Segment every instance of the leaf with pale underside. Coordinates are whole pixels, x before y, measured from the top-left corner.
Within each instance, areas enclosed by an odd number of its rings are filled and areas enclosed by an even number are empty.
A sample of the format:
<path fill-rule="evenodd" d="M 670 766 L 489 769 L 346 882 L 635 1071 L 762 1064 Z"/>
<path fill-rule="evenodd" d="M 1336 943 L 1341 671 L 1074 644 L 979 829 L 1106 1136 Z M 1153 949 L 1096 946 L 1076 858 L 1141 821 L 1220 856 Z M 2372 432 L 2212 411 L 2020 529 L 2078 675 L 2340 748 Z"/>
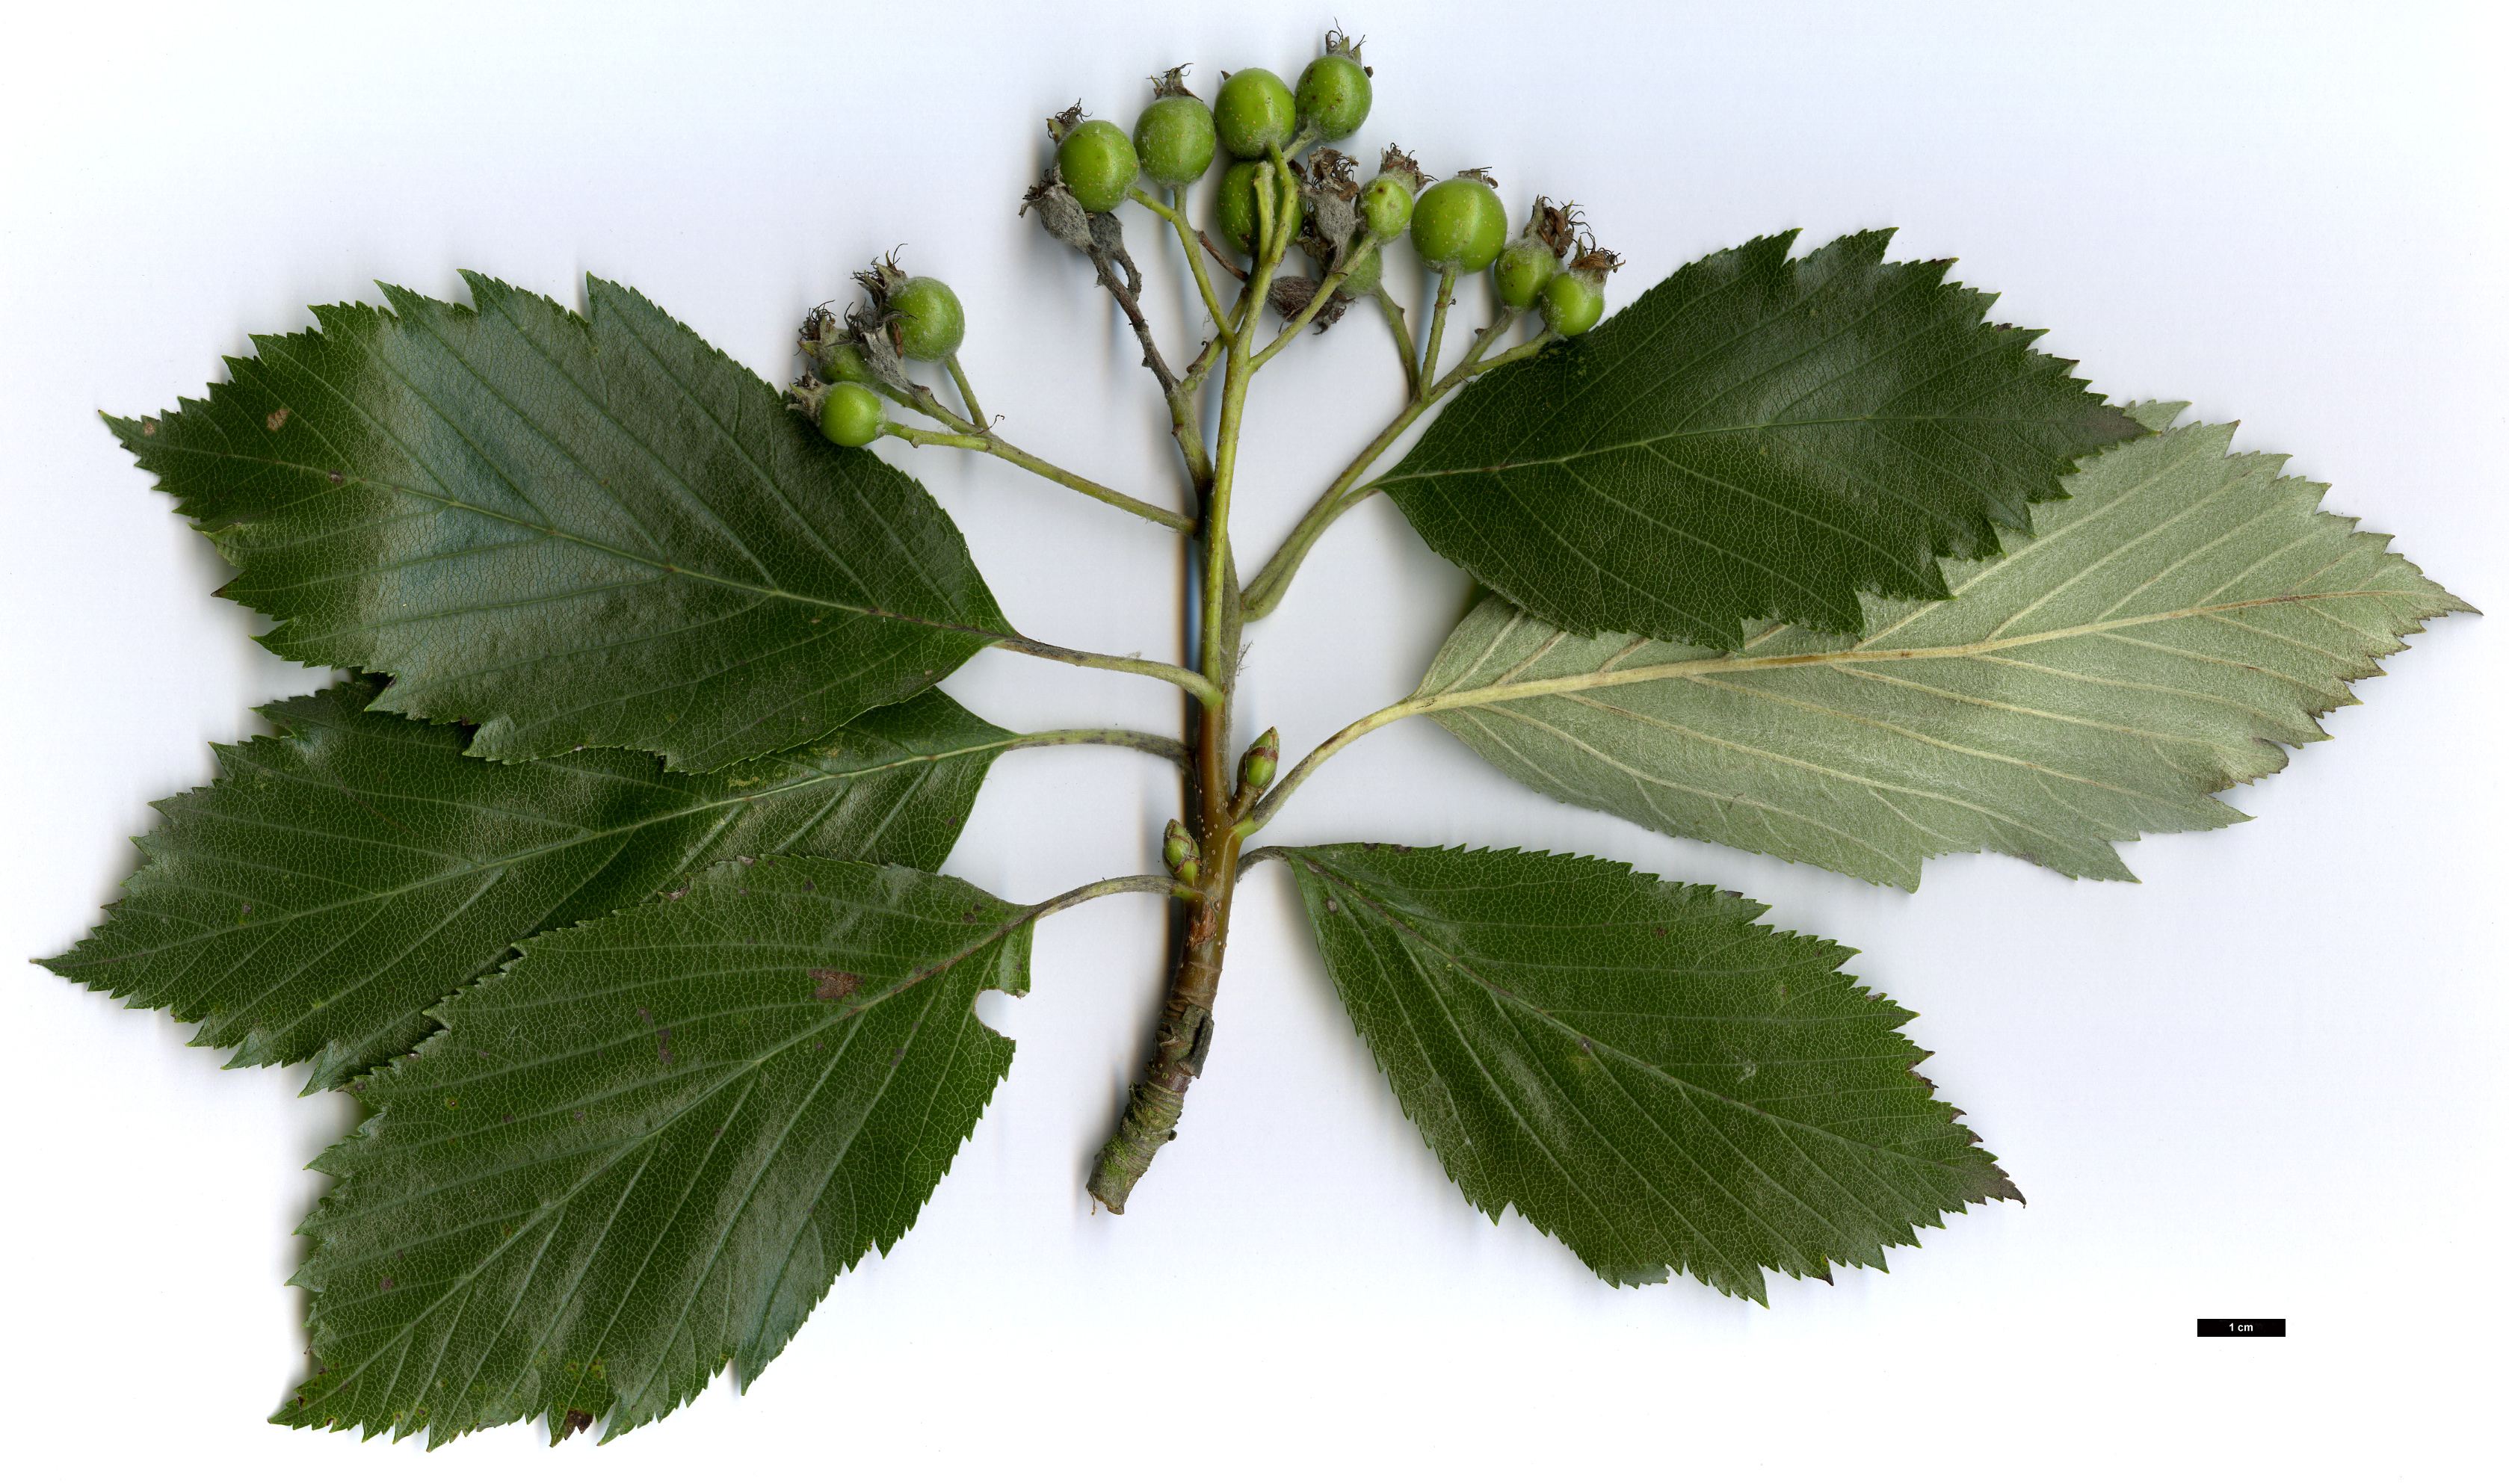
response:
<path fill-rule="evenodd" d="M 310 1060 L 309 1087 L 327 1087 L 408 1049 L 432 1028 L 425 1012 L 501 960 L 514 941 L 639 904 L 702 865 L 734 857 L 795 852 L 938 869 L 993 759 L 1018 740 L 935 690 L 866 715 L 805 747 L 708 775 L 669 774 L 649 755 L 605 748 L 511 765 L 464 756 L 465 732 L 367 710 L 379 685 L 362 679 L 262 709 L 281 733 L 218 750 L 225 775 L 215 784 L 159 802 L 165 826 L 139 841 L 146 862 L 96 932 L 47 966 L 96 988 L 203 1025 L 195 1043 L 236 1050 L 231 1066 Z"/>
<path fill-rule="evenodd" d="M 1609 631 L 1733 647 L 1753 619 L 1779 618 L 1840 634 L 1858 631 L 1858 592 L 1931 598 L 1944 592 L 1937 558 L 1994 555 L 1998 527 L 2027 533 L 2032 501 L 2050 500 L 2078 457 L 2143 431 L 2032 345 L 2041 332 L 1984 322 L 1994 297 L 1944 279 L 1949 262 L 1884 262 L 1890 232 L 1860 232 L 1790 260 L 1793 232 L 1763 238 L 1685 266 L 1590 333 L 1470 386 L 1378 486 L 1389 493 L 1430 546 L 1524 610 L 1579 635 Z"/>
<path fill-rule="evenodd" d="M 1537 854 L 1346 844 L 1286 849 L 1329 975 L 1399 1101 L 1468 1199 L 1494 1217 L 1511 1205 L 1613 1283 L 1655 1281 L 1683 1271 L 1725 1292 L 1766 1301 L 1764 1272 L 1825 1278 L 1833 1264 L 1884 1267 L 1883 1251 L 1968 1204 L 2020 1194 L 1913 1066 L 1928 1056 L 1896 1031 L 1914 1016 L 1838 971 L 1853 949 L 1755 924 L 1765 907 L 1708 887 L 1666 882 L 1613 862 Z"/>
<path fill-rule="evenodd" d="M 607 1421 L 610 1437 L 667 1414 L 730 1364 L 743 1387 L 780 1351 L 840 1273 L 906 1232 L 1009 1068 L 1012 1046 L 972 1014 L 981 991 L 1026 992 L 1032 913 L 957 880 L 900 868 L 785 858 L 713 868 L 682 897 L 531 940 L 517 963 L 466 991 L 440 1013 L 447 1029 L 356 1089 L 376 1115 L 316 1163 L 339 1181 L 302 1227 L 313 1248 L 294 1281 L 312 1290 L 312 1373 L 272 1419 L 291 1426 L 429 1434 L 431 1447 L 481 1427 L 543 1417 L 562 1433 L 570 1412 Z"/>
<path fill-rule="evenodd" d="M 1913 889 L 1925 859 L 1952 852 L 1999 850 L 2081 878 L 2132 879 L 2112 844 L 2147 834 L 2217 828 L 2247 817 L 2212 795 L 2281 768 L 2289 749 L 2325 736 L 2315 722 L 2433 615 L 2468 609 L 2354 523 L 2317 509 L 2324 486 L 2280 474 L 2282 456 L 2228 453 L 2231 427 L 2195 425 L 2116 448 L 2067 479 L 2071 500 L 2040 508 L 2040 533 L 1996 561 L 1949 565 L 1950 601 L 1869 603 L 1866 637 L 1851 645 L 1792 626 L 1762 626 L 1733 654 L 1615 635 L 1579 639 L 1493 599 L 1479 606 L 1449 637 L 1414 699 L 1484 759 L 1544 793 L 1673 834 L 1733 845 Z M 2177 406 L 2142 410 L 2164 427 Z"/>
<path fill-rule="evenodd" d="M 866 452 L 835 447 L 783 406 L 782 394 L 631 290 L 592 278 L 587 319 L 545 298 L 471 274 L 473 311 L 386 285 L 392 313 L 359 304 L 317 308 L 318 330 L 254 338 L 255 357 L 228 359 L 229 381 L 157 418 L 107 418 L 116 435 L 242 573 L 221 591 L 280 621 L 263 642 L 287 658 L 396 676 L 377 704 L 412 718 L 478 723 L 473 753 L 509 761 L 608 745 L 660 753 L 674 770 L 704 771 L 792 747 L 925 688 L 1008 629 L 954 525 L 917 483 Z"/>

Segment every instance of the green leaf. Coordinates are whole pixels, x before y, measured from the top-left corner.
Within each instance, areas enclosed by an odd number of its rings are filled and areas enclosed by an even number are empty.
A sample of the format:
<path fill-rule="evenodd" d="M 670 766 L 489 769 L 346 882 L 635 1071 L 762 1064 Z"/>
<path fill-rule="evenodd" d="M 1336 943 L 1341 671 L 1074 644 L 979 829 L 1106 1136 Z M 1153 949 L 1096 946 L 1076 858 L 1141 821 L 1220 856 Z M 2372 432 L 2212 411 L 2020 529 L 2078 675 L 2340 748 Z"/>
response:
<path fill-rule="evenodd" d="M 2111 843 L 2155 833 L 2217 828 L 2248 817 L 2211 795 L 2281 768 L 2289 748 L 2324 737 L 2316 722 L 2430 616 L 2469 609 L 2352 522 L 2317 510 L 2324 485 L 2278 475 L 2283 456 L 2228 454 L 2232 427 L 2197 425 L 2115 449 L 2066 481 L 2073 499 L 2041 511 L 2041 534 L 2000 559 L 1951 568 L 1951 602 L 1871 602 L 1867 638 L 1849 646 L 1791 626 L 1764 626 L 1733 654 L 1615 635 L 1581 640 L 1495 601 L 1483 602 L 1449 637 L 1416 696 L 1422 709 L 1504 771 L 1550 795 L 1672 834 L 1726 843 L 1914 890 L 1925 858 L 1960 851 L 2000 850 L 2078 877 L 2132 879 Z"/>
<path fill-rule="evenodd" d="M 971 1013 L 980 991 L 1026 992 L 1032 909 L 1003 903 L 963 882 L 900 868 L 789 859 L 712 869 L 684 897 L 532 940 L 516 964 L 465 992 L 442 1013 L 446 1030 L 358 1089 L 377 1116 L 316 1163 L 340 1181 L 301 1229 L 314 1244 L 294 1281 L 312 1290 L 313 1373 L 272 1420 L 297 1426 L 429 1434 L 431 1447 L 480 1428 L 525 1419 L 608 1418 L 610 1437 L 667 1414 L 730 1363 L 744 1387 L 775 1356 L 840 1273 L 906 1232 L 1008 1069 L 1013 1047 Z"/>
<path fill-rule="evenodd" d="M 2019 1199 L 2019 1193 L 1912 1067 L 1928 1056 L 1895 1030 L 1914 1016 L 1836 970 L 1854 950 L 1753 924 L 1767 909 L 1731 893 L 1663 881 L 1612 862 L 1536 854 L 1344 844 L 1286 849 L 1329 975 L 1398 1100 L 1468 1199 L 1495 1218 L 1510 1204 L 1612 1283 L 1652 1282 L 1682 1270 L 1724 1292 L 1765 1302 L 1764 1271 L 1826 1278 L 1832 1264 L 1884 1267 L 1883 1248 L 1915 1243 L 1915 1227 L 1983 1199 Z"/>
<path fill-rule="evenodd" d="M 1789 262 L 1793 232 L 1761 239 L 1684 267 L 1586 337 L 1487 376 L 1466 390 L 1378 487 L 1388 491 L 1429 545 L 1529 612 L 1579 635 L 1615 630 L 1733 648 L 1749 619 L 1775 617 L 1840 634 L 1859 630 L 1858 592 L 1941 597 L 1937 557 L 1994 555 L 1997 524 L 2026 533 L 2030 501 L 2052 499 L 2075 458 L 2142 430 L 2065 373 L 2072 365 L 2028 349 L 2041 332 L 1981 322 L 1994 297 L 1943 280 L 1949 262 L 1884 263 L 1889 232 L 1864 232 Z"/>
<path fill-rule="evenodd" d="M 116 435 L 242 573 L 223 593 L 281 620 L 263 642 L 287 658 L 397 676 L 378 704 L 410 717 L 478 723 L 474 755 L 513 761 L 606 745 L 662 753 L 674 770 L 706 771 L 820 737 L 859 712 L 913 696 L 1007 630 L 955 528 L 918 484 L 865 452 L 836 448 L 783 407 L 779 393 L 628 288 L 589 278 L 590 319 L 484 277 L 468 275 L 476 312 L 385 286 L 394 314 L 356 304 L 316 309 L 318 331 L 255 338 L 256 357 L 229 359 L 230 381 L 156 419 L 107 419 Z"/>
<path fill-rule="evenodd" d="M 220 749 L 222 780 L 157 804 L 167 824 L 138 842 L 146 861 L 101 928 L 47 966 L 141 1006 L 204 1023 L 195 1044 L 236 1049 L 233 1066 L 311 1060 L 309 1088 L 327 1087 L 407 1050 L 431 1028 L 424 1013 L 499 961 L 516 940 L 636 905 L 701 865 L 735 857 L 793 852 L 938 868 L 992 760 L 1015 740 L 934 689 L 787 754 L 705 776 L 665 773 L 650 755 L 604 749 L 511 765 L 463 756 L 464 732 L 365 710 L 379 684 L 366 678 L 262 709 L 281 733 Z"/>

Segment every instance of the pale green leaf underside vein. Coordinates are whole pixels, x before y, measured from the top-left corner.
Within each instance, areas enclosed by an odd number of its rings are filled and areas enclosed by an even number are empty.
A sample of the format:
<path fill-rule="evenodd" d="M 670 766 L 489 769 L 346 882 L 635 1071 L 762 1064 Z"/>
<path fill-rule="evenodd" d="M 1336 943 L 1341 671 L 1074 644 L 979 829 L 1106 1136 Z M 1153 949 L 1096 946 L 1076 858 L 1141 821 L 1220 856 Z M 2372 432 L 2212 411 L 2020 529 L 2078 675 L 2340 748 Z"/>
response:
<path fill-rule="evenodd" d="M 119 438 L 243 572 L 224 592 L 281 620 L 264 642 L 286 656 L 396 676 L 377 704 L 412 717 L 479 723 L 474 752 L 506 761 L 548 756 L 580 746 L 625 746 L 662 754 L 674 770 L 702 771 L 804 743 L 865 710 L 912 696 L 1009 631 L 953 525 L 918 484 L 870 455 L 833 447 L 782 407 L 780 394 L 628 288 L 589 279 L 590 316 L 473 275 L 474 312 L 386 286 L 393 313 L 354 305 L 318 308 L 318 330 L 255 339 L 256 357 L 230 359 L 230 381 L 159 419 L 107 419 Z"/>
<path fill-rule="evenodd" d="M 786 858 L 714 867 L 681 897 L 532 940 L 518 959 L 443 1009 L 444 1032 L 358 1089 L 377 1115 L 317 1163 L 340 1181 L 303 1227 L 314 1248 L 294 1281 L 311 1289 L 314 1372 L 273 1420 L 296 1426 L 429 1434 L 431 1447 L 484 1426 L 581 1412 L 619 1433 L 669 1413 L 730 1364 L 744 1387 L 779 1353 L 838 1274 L 906 1232 L 1009 1068 L 1011 1046 L 971 1013 L 981 991 L 1026 992 L 1032 909 L 1000 902 L 963 882 L 900 868 Z"/>
<path fill-rule="evenodd" d="M 1682 1270 L 1725 1292 L 1765 1299 L 1765 1272 L 1823 1277 L 1834 1263 L 1881 1267 L 1884 1251 L 1966 1204 L 2018 1193 L 1912 1066 L 1927 1055 L 1896 1032 L 1912 1016 L 1837 971 L 1851 949 L 1756 925 L 1765 907 L 1708 888 L 1666 882 L 1612 862 L 1529 854 L 1344 844 L 1286 849 L 1332 982 L 1403 1107 L 1468 1199 L 1494 1216 L 1512 1205 L 1612 1282 L 1653 1281 Z"/>
<path fill-rule="evenodd" d="M 2109 451 L 2065 481 L 2071 500 L 2039 507 L 2039 535 L 1985 562 L 1946 564 L 1950 600 L 1867 603 L 1867 635 L 1852 645 L 1787 625 L 1763 625 L 1734 653 L 1613 635 L 1580 639 L 1489 599 L 1450 635 L 1413 701 L 1499 768 L 1550 795 L 1674 834 L 1739 846 L 1913 889 L 1929 856 L 1993 849 L 2086 878 L 2131 879 L 2112 844 L 2153 833 L 2217 828 L 2246 817 L 2212 795 L 2282 767 L 2290 748 L 2324 737 L 2316 722 L 2429 617 L 2465 607 L 2351 522 L 2318 510 L 2323 486 L 2280 475 L 2281 456 L 2228 454 L 2231 427 L 2196 425 Z"/>
<path fill-rule="evenodd" d="M 262 709 L 282 733 L 218 750 L 225 775 L 216 783 L 158 803 L 165 826 L 138 842 L 146 862 L 96 932 L 47 966 L 94 987 L 202 1025 L 195 1043 L 234 1049 L 233 1066 L 309 1060 L 309 1087 L 331 1086 L 410 1048 L 432 1028 L 425 1012 L 502 959 L 516 940 L 637 905 L 702 865 L 738 856 L 806 854 L 938 869 L 993 759 L 1021 739 L 975 717 L 937 689 L 865 715 L 807 746 L 707 775 L 669 774 L 649 755 L 601 748 L 512 765 L 465 756 L 466 733 L 367 709 L 380 686 L 367 677 Z"/>

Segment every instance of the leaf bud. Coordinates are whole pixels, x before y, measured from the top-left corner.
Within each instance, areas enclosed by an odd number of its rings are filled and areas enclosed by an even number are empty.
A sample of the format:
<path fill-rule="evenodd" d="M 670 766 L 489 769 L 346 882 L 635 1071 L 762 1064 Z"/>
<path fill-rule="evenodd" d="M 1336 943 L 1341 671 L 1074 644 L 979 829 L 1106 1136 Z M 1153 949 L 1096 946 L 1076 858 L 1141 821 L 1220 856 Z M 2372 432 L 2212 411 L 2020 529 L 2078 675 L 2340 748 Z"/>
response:
<path fill-rule="evenodd" d="M 1175 877 L 1188 886 L 1196 885 L 1201 858 L 1196 841 L 1180 821 L 1172 819 L 1167 825 L 1163 842 L 1163 856 L 1168 869 Z"/>
<path fill-rule="evenodd" d="M 1276 773 L 1279 757 L 1279 738 L 1276 727 L 1267 729 L 1242 756 L 1239 771 L 1239 789 L 1241 797 L 1252 796 L 1268 787 Z"/>

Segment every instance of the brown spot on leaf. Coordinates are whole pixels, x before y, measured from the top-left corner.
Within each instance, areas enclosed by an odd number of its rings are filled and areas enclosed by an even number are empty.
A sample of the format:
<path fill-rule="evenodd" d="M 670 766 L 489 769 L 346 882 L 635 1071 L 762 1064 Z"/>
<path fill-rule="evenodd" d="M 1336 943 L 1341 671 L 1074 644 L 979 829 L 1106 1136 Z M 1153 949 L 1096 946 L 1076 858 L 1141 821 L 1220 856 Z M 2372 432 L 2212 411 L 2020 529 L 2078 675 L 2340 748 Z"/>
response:
<path fill-rule="evenodd" d="M 814 997 L 821 1000 L 840 1000 L 859 992 L 863 978 L 858 974 L 828 968 L 819 968 L 807 971 L 815 985 Z"/>
<path fill-rule="evenodd" d="M 277 432 L 284 426 L 290 415 L 290 410 L 282 406 L 272 413 L 265 419 L 265 427 L 272 432 Z"/>
<path fill-rule="evenodd" d="M 343 483 L 344 477 L 340 470 L 329 470 L 326 476 L 330 484 L 337 486 Z"/>
<path fill-rule="evenodd" d="M 569 1408 L 560 1424 L 552 1431 L 552 1445 L 588 1428 L 594 1421 L 593 1415 L 579 1409 Z"/>
<path fill-rule="evenodd" d="M 154 436 L 158 430 L 158 424 L 153 420 L 143 420 L 139 426 L 139 429 L 143 436 Z"/>

